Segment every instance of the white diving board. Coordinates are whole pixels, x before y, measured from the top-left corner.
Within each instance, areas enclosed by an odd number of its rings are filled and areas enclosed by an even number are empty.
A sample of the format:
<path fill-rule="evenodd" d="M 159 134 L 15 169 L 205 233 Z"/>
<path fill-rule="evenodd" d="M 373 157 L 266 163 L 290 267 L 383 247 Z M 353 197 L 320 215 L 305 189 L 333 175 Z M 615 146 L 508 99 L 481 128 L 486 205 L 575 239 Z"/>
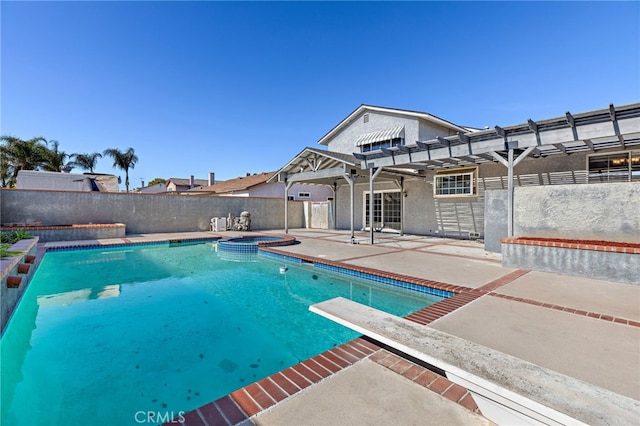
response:
<path fill-rule="evenodd" d="M 485 417 L 499 424 L 543 424 L 636 425 L 640 418 L 640 401 L 619 394 L 472 342 L 339 297 L 310 306 L 311 311 L 431 365 L 445 371 L 448 379 L 468 389 Z"/>

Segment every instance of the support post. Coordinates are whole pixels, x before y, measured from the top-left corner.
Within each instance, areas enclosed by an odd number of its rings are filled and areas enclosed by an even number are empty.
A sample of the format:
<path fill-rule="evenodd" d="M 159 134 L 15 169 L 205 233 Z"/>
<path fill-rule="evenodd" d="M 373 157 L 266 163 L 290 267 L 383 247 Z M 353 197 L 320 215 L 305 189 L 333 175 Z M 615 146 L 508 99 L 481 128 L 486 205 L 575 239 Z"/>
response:
<path fill-rule="evenodd" d="M 513 143 L 513 146 L 508 147 L 508 159 L 506 160 L 496 152 L 492 153 L 493 157 L 499 162 L 508 168 L 508 196 L 507 207 L 508 211 L 507 216 L 507 231 L 508 237 L 514 237 L 514 167 L 535 150 L 535 146 L 527 147 L 518 157 L 514 159 L 514 146 L 517 146 L 517 143 Z"/>
<path fill-rule="evenodd" d="M 334 182 L 332 186 L 331 186 L 333 194 L 332 206 L 333 220 L 333 228 L 330 229 L 337 229 L 337 191 L 338 187 L 337 182 Z"/>
<path fill-rule="evenodd" d="M 288 234 L 288 194 L 289 190 L 293 184 L 293 182 L 288 182 L 285 178 L 285 184 L 284 203 L 285 201 L 284 208 L 284 214 L 285 216 L 284 221 L 284 225 L 285 229 L 284 230 L 285 234 Z"/>
<path fill-rule="evenodd" d="M 344 165 L 344 170 L 343 177 L 348 183 L 350 187 L 350 230 L 351 234 L 350 238 L 352 243 L 355 236 L 354 231 L 355 211 L 354 207 L 355 191 L 355 183 L 356 173 L 355 169 L 351 169 Z"/>
<path fill-rule="evenodd" d="M 405 201 L 404 182 L 404 178 L 402 175 L 400 178 L 400 184 L 401 210 L 401 214 L 400 221 L 401 219 L 400 228 L 400 235 L 403 236 L 404 234 L 404 228 L 405 206 Z"/>
<path fill-rule="evenodd" d="M 369 195 L 369 209 L 368 216 L 369 214 L 370 236 L 370 242 L 372 246 L 374 243 L 374 234 L 373 215 L 374 193 L 374 168 L 370 168 Z"/>
<path fill-rule="evenodd" d="M 355 211 L 354 205 L 355 199 L 355 181 L 354 176 L 350 176 L 349 182 L 350 188 L 350 230 L 352 242 L 355 236 L 354 233 Z"/>
<path fill-rule="evenodd" d="M 514 174 L 513 170 L 514 166 L 514 149 L 509 149 L 508 152 L 508 210 L 508 237 L 513 237 L 514 215 L 513 216 L 514 204 L 513 198 L 514 196 L 514 181 L 513 183 Z"/>
<path fill-rule="evenodd" d="M 374 193 L 374 181 L 376 177 L 380 174 L 383 169 L 384 168 L 380 167 L 376 170 L 373 166 L 370 170 L 369 200 L 369 213 L 370 237 L 370 241 L 373 246 L 374 242 L 374 236 L 373 215 Z"/>

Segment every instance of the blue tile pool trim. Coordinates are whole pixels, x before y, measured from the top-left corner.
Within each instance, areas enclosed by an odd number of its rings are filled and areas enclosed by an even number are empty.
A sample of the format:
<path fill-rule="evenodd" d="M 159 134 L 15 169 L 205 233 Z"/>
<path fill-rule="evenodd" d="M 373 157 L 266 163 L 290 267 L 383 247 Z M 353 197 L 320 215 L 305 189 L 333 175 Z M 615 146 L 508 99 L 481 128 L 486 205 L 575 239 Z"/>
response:
<path fill-rule="evenodd" d="M 163 241 L 141 242 L 106 244 L 91 244 L 74 246 L 60 247 L 46 247 L 45 252 L 57 252 L 72 251 L 96 249 L 102 249 L 121 248 L 141 246 L 168 246 L 172 244 L 178 244 L 182 242 L 188 243 L 209 242 L 215 242 L 220 238 L 199 238 L 197 239 L 191 239 L 173 240 Z"/>
<path fill-rule="evenodd" d="M 293 244 L 295 242 L 295 238 L 288 238 L 277 236 L 258 235 L 258 236 L 237 237 L 221 239 L 217 241 L 218 251 L 241 253 L 257 253 L 259 246 L 263 245 L 270 246 L 280 246 Z"/>
<path fill-rule="evenodd" d="M 285 260 L 294 263 L 302 264 L 303 260 L 297 257 L 284 255 L 262 250 L 258 252 L 259 256 L 263 256 L 279 260 Z"/>
<path fill-rule="evenodd" d="M 426 286 L 418 285 L 396 279 L 384 277 L 374 274 L 356 271 L 348 268 L 325 264 L 321 262 L 313 262 L 314 267 L 336 273 L 348 275 L 402 288 L 427 294 L 433 295 L 444 298 L 453 297 L 456 293 Z M 285 260 L 290 262 L 302 264 L 304 261 L 297 257 L 272 252 L 268 251 L 260 250 L 259 255 L 278 260 Z"/>
<path fill-rule="evenodd" d="M 398 287 L 445 298 L 451 297 L 455 295 L 455 293 L 447 291 L 414 284 L 391 278 L 383 277 L 378 275 L 351 270 L 347 268 L 338 267 L 333 265 L 328 265 L 321 263 L 314 263 L 314 267 L 330 271 L 370 280 Z"/>

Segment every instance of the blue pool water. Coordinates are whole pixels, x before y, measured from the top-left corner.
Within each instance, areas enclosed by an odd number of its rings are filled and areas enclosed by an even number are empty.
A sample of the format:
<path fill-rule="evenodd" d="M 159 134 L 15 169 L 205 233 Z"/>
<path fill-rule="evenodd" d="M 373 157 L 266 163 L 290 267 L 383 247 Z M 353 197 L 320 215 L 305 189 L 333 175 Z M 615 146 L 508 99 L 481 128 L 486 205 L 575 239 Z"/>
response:
<path fill-rule="evenodd" d="M 255 255 L 242 261 L 220 257 L 212 243 L 85 250 L 47 253 L 0 341 L 1 369 L 1 425 L 139 425 L 140 412 L 173 413 L 190 410 L 356 337 L 356 333 L 308 311 L 309 305 L 338 295 L 398 315 L 405 315 L 441 300 L 437 297 L 359 279 L 321 272 L 309 265 L 296 265 Z M 289 268 L 285 274 L 279 271 L 285 263 Z"/>

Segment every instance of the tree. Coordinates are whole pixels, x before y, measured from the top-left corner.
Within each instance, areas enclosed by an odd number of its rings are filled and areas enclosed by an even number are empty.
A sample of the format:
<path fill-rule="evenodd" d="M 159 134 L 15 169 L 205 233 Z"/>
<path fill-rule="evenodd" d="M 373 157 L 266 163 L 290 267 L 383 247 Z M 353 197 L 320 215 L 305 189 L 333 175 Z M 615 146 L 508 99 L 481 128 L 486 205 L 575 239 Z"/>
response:
<path fill-rule="evenodd" d="M 8 155 L 6 151 L 3 146 L 0 150 L 0 178 L 2 187 L 7 187 L 15 185 L 11 182 L 12 172 L 13 168 Z"/>
<path fill-rule="evenodd" d="M 73 160 L 68 164 L 70 165 L 84 169 L 90 171 L 90 173 L 94 173 L 98 158 L 102 158 L 102 154 L 98 153 L 76 153 L 72 154 Z"/>
<path fill-rule="evenodd" d="M 152 186 L 156 184 L 162 183 L 166 183 L 166 180 L 162 178 L 154 178 L 154 179 L 149 182 L 148 181 L 148 186 Z"/>
<path fill-rule="evenodd" d="M 117 149 L 106 149 L 103 153 L 104 156 L 112 157 L 114 161 L 113 166 L 122 169 L 125 173 L 125 183 L 126 191 L 129 192 L 129 177 L 128 172 L 130 168 L 133 169 L 139 158 L 135 154 L 134 149 L 130 147 L 127 151 L 123 152 Z"/>
<path fill-rule="evenodd" d="M 44 156 L 44 160 L 42 163 L 42 169 L 47 171 L 60 172 L 66 167 L 74 167 L 70 163 L 65 165 L 65 160 L 70 156 L 65 152 L 59 150 L 59 142 L 54 140 L 50 141 L 52 148 L 45 149 Z"/>
<path fill-rule="evenodd" d="M 27 140 L 12 136 L 2 135 L 0 139 L 3 143 L 0 147 L 1 153 L 0 158 L 2 162 L 1 170 L 3 177 L 3 182 L 10 186 L 14 186 L 16 181 L 17 175 L 19 170 L 35 170 L 44 164 L 47 158 L 47 147 L 44 145 L 48 142 L 42 137 L 37 137 Z M 4 175 L 6 175 L 6 181 L 5 183 Z"/>

